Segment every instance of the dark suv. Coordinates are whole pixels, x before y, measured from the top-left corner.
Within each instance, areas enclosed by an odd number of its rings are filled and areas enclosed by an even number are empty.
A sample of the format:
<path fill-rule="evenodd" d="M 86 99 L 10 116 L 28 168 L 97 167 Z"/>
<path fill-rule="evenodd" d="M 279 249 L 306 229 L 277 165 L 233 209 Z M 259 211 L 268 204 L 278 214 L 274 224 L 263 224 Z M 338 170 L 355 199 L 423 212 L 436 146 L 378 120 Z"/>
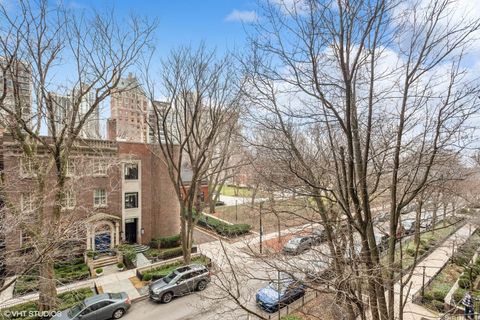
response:
<path fill-rule="evenodd" d="M 160 301 L 164 303 L 169 303 L 173 297 L 185 295 L 195 291 L 203 291 L 210 281 L 210 273 L 206 266 L 195 264 L 191 264 L 191 265 L 179 267 L 166 276 L 152 283 L 149 287 L 149 295 L 152 300 L 156 301 Z"/>

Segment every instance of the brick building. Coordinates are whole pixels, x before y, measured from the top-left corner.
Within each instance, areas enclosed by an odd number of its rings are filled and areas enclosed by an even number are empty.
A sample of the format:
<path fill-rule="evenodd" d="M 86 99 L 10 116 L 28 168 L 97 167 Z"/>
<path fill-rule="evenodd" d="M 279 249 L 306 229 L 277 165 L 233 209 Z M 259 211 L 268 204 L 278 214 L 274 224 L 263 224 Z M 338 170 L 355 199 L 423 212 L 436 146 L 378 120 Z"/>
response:
<path fill-rule="evenodd" d="M 142 142 L 147 143 L 149 134 L 147 119 L 149 110 L 149 100 L 140 85 L 136 77 L 130 73 L 126 79 L 120 79 L 118 87 L 112 94 L 110 102 L 111 112 L 111 116 L 110 120 L 114 120 L 116 124 L 115 139 L 110 139 L 113 140 L 135 142 Z"/>
<path fill-rule="evenodd" d="M 112 248 L 122 242 L 148 244 L 153 237 L 167 236 L 178 234 L 180 226 L 179 215 L 179 206 L 173 185 L 170 181 L 166 167 L 160 152 L 156 152 L 153 146 L 141 143 L 107 141 L 101 140 L 78 140 L 74 152 L 70 155 L 67 167 L 67 189 L 62 214 L 66 217 L 71 217 L 71 221 L 82 221 L 75 230 L 78 235 L 77 239 L 84 249 L 101 250 Z M 0 146 L 0 164 L 5 185 L 10 189 L 4 192 L 4 200 L 7 205 L 6 215 L 14 215 L 19 212 L 28 214 L 20 215 L 28 218 L 23 228 L 21 222 L 5 236 L 5 244 L 8 251 L 28 246 L 28 224 L 34 224 L 36 215 L 27 215 L 35 210 L 32 163 L 23 157 L 22 151 L 10 135 L 3 135 Z M 52 190 L 55 182 L 53 169 L 46 188 L 43 208 L 49 211 L 54 200 L 47 190 Z M 11 220 L 18 221 L 18 217 Z"/>

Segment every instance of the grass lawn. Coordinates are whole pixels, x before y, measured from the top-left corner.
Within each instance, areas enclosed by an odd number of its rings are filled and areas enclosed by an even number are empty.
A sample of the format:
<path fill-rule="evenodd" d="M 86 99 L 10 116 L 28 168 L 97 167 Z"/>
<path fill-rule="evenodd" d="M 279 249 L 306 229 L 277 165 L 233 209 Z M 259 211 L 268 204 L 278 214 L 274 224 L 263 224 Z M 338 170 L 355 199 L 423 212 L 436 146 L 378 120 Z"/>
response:
<path fill-rule="evenodd" d="M 319 214 L 309 207 L 308 200 L 299 198 L 295 199 L 270 201 L 265 201 L 262 210 L 262 222 L 265 233 L 275 232 L 277 229 L 279 219 L 281 228 L 283 229 L 308 223 L 312 221 L 320 221 Z M 215 216 L 233 223 L 245 223 L 251 225 L 254 232 L 259 232 L 260 218 L 260 204 L 256 203 L 253 207 L 249 204 L 242 205 L 238 205 L 237 210 L 235 206 L 217 207 Z"/>
<path fill-rule="evenodd" d="M 88 266 L 84 263 L 83 258 L 76 258 L 68 261 L 56 263 L 54 267 L 55 273 L 55 278 L 57 281 L 57 285 L 62 285 L 76 281 L 87 279 L 90 275 Z M 23 295 L 27 293 L 34 292 L 38 290 L 38 271 L 34 269 L 30 274 L 23 276 L 19 276 L 15 284 L 14 293 L 15 296 Z"/>
<path fill-rule="evenodd" d="M 252 197 L 253 193 L 253 190 L 249 188 L 243 187 L 229 186 L 225 185 L 221 188 L 220 193 L 222 195 L 229 196 L 248 197 Z"/>
<path fill-rule="evenodd" d="M 63 293 L 58 295 L 58 311 L 63 310 L 70 308 L 74 306 L 79 302 L 85 299 L 85 298 L 93 296 L 94 292 L 89 288 L 84 288 L 76 290 Z M 36 301 L 23 303 L 9 308 L 1 309 L 0 316 L 0 320 L 14 319 L 17 320 L 34 320 L 41 319 L 37 317 L 19 316 L 9 315 L 11 316 L 4 316 L 6 310 L 13 312 L 26 311 L 26 312 L 38 310 Z"/>

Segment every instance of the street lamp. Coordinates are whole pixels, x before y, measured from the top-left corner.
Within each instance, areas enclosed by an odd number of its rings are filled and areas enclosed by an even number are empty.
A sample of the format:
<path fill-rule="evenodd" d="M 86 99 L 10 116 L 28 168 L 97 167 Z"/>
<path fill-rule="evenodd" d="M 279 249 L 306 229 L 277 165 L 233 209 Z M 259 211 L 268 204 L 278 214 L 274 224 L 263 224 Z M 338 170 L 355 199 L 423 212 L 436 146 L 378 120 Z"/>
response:
<path fill-rule="evenodd" d="M 423 266 L 423 271 L 422 286 L 422 302 L 424 301 L 424 297 L 425 285 L 425 274 L 426 266 Z"/>
<path fill-rule="evenodd" d="M 263 200 L 261 203 L 260 201 L 259 219 L 259 228 L 260 228 L 259 232 L 260 248 L 259 246 L 260 252 L 261 255 L 263 252 L 263 246 L 262 241 L 263 233 L 262 216 Z"/>

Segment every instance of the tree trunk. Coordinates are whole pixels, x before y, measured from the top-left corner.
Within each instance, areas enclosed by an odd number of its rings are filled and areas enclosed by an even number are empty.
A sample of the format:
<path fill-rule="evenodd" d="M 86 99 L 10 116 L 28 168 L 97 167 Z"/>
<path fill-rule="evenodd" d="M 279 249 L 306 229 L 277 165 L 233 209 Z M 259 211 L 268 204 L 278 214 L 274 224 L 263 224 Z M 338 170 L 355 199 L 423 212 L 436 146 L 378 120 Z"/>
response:
<path fill-rule="evenodd" d="M 43 260 L 39 267 L 39 296 L 38 307 L 40 311 L 45 311 L 54 310 L 57 305 L 57 293 L 55 284 L 54 273 L 54 260 L 49 256 Z"/>

